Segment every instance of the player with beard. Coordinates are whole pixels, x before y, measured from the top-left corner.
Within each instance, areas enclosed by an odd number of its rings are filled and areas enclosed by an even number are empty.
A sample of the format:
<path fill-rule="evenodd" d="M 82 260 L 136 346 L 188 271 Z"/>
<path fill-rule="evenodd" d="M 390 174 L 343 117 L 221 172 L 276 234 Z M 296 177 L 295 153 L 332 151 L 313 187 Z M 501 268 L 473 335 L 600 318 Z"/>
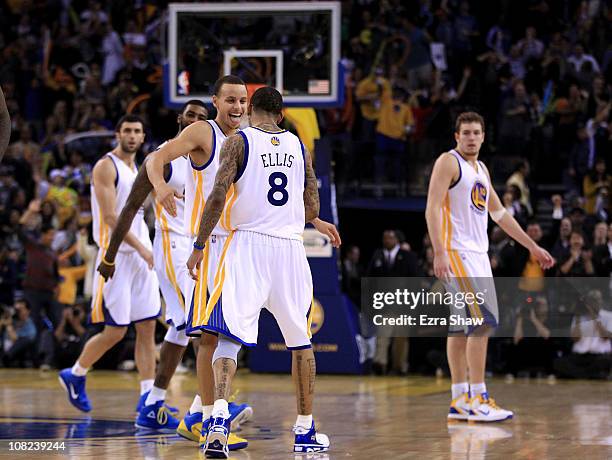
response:
<path fill-rule="evenodd" d="M 216 119 L 192 124 L 177 137 L 153 154 L 146 165 L 149 178 L 155 189 L 156 201 L 163 206 L 170 215 L 177 215 L 176 193 L 165 181 L 163 175 L 164 165 L 186 152 L 190 152 L 189 157 L 191 169 L 187 176 L 185 191 L 185 222 L 186 230 L 195 240 L 206 201 L 212 190 L 216 174 L 220 164 L 220 148 L 227 138 L 238 131 L 241 120 L 246 111 L 247 91 L 244 82 L 237 77 L 229 75 L 221 78 L 215 83 L 213 91 L 213 103 L 217 109 Z M 201 334 L 200 348 L 198 354 L 198 378 L 202 400 L 201 428 L 200 446 L 205 447 L 214 402 L 212 357 L 217 345 L 217 334 L 213 331 L 202 332 L 202 322 L 205 316 L 208 289 L 212 287 L 217 268 L 223 256 L 223 251 L 230 232 L 223 219 L 213 230 L 210 241 L 205 250 L 205 262 L 198 267 L 198 280 L 192 292 L 188 292 L 186 305 L 190 305 L 187 326 L 187 334 Z M 339 237 L 334 225 L 317 219 L 312 222 L 319 231 L 331 236 L 332 240 Z M 190 414 L 183 420 L 188 430 L 193 421 Z M 228 439 L 228 450 L 232 450 L 233 432 Z M 227 202 L 231 203 L 233 190 L 229 190 Z M 230 409 L 230 423 L 233 416 Z"/>
<path fill-rule="evenodd" d="M 67 391 L 69 402 L 81 411 L 88 412 L 92 408 L 85 389 L 87 371 L 109 350 L 123 338 L 129 325 L 134 324 L 136 331 L 135 360 L 141 383 L 141 395 L 152 389 L 155 370 L 155 344 L 154 340 L 155 320 L 161 314 L 158 278 L 153 270 L 154 262 L 148 228 L 144 219 L 144 209 L 140 207 L 114 261 L 116 276 L 107 281 L 101 276 L 95 277 L 92 295 L 91 324 L 105 324 L 104 330 L 88 340 L 74 366 L 63 370 L 59 374 L 60 383 Z M 128 114 L 123 116 L 115 126 L 117 147 L 102 157 L 93 168 L 91 188 L 91 199 L 94 239 L 99 247 L 98 262 L 103 260 L 110 238 L 111 231 L 116 227 L 118 216 L 125 204 L 137 174 L 135 159 L 136 154 L 144 142 L 144 124 L 138 116 Z"/>

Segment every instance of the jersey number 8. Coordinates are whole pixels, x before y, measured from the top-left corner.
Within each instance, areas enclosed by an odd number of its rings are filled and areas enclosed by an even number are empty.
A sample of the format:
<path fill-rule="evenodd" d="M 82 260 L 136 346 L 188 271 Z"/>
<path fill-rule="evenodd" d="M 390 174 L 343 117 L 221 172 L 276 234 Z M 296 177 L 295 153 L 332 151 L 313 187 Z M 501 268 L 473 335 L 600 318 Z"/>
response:
<path fill-rule="evenodd" d="M 286 188 L 288 183 L 288 178 L 284 173 L 280 172 L 273 172 L 269 177 L 269 181 L 270 189 L 267 195 L 268 200 L 272 205 L 277 206 L 282 206 L 286 204 L 289 198 L 288 190 L 287 192 Z M 275 194 L 277 194 L 280 193 L 282 197 L 279 199 L 275 198 Z"/>

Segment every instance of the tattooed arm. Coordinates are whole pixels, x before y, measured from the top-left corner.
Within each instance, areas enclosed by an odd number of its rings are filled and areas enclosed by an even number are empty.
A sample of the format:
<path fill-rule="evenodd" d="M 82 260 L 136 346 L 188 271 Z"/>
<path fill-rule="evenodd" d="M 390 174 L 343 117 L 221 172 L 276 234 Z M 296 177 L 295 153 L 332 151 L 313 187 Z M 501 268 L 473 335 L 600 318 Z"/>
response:
<path fill-rule="evenodd" d="M 244 160 L 244 141 L 241 135 L 236 134 L 226 140 L 223 145 L 220 152 L 220 165 L 215 178 L 215 183 L 206 203 L 202 216 L 199 228 L 199 232 L 196 242 L 199 246 L 203 246 L 208 239 L 220 217 L 224 207 L 227 193 L 236 176 L 238 170 Z"/>
<path fill-rule="evenodd" d="M 9 114 L 1 87 L 0 90 L 0 161 L 1 161 L 7 147 L 10 139 L 11 129 L 11 122 Z"/>
<path fill-rule="evenodd" d="M 313 169 L 311 156 L 309 151 L 305 148 L 305 161 L 306 185 L 303 196 L 305 209 L 305 218 L 306 222 L 312 222 L 318 218 L 320 207 L 317 179 Z"/>
<path fill-rule="evenodd" d="M 318 182 L 312 164 L 312 158 L 309 151 L 305 147 L 305 162 L 306 184 L 303 196 L 305 209 L 305 221 L 312 224 L 316 230 L 328 237 L 332 246 L 338 248 L 341 244 L 341 238 L 334 224 L 322 220 L 318 217 L 320 209 L 320 202 L 318 192 Z"/>
<path fill-rule="evenodd" d="M 210 236 L 215 226 L 218 222 L 224 208 L 227 193 L 236 176 L 237 172 L 244 161 L 244 141 L 241 135 L 235 134 L 227 139 L 223 144 L 220 153 L 220 165 L 215 178 L 215 183 L 211 192 L 206 202 L 199 227 L 199 234 L 194 245 L 203 246 Z M 193 270 L 198 266 L 202 258 L 202 250 L 194 249 L 187 263 L 188 268 L 193 279 L 198 279 Z"/>

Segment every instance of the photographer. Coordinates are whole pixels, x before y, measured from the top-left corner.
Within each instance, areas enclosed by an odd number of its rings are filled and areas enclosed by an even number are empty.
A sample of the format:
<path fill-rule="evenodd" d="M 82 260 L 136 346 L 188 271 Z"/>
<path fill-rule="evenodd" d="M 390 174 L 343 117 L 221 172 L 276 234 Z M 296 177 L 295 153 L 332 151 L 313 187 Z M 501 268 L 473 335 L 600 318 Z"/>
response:
<path fill-rule="evenodd" d="M 39 347 L 39 352 L 42 362 L 41 369 L 46 370 L 53 368 L 64 368 L 74 362 L 80 353 L 86 331 L 86 317 L 84 301 L 80 301 L 73 306 L 66 306 L 63 310 L 61 320 L 56 329 L 53 331 L 46 329 L 41 335 Z"/>
<path fill-rule="evenodd" d="M 24 367 L 32 359 L 32 354 L 35 348 L 36 330 L 34 323 L 30 317 L 30 308 L 25 300 L 17 300 L 13 308 L 9 307 L 4 307 L 0 319 L 0 337 L 2 340 L 0 346 L 0 356 L 3 367 L 9 367 L 13 366 Z"/>
<path fill-rule="evenodd" d="M 554 367 L 559 376 L 571 378 L 608 378 L 610 374 L 612 361 L 612 312 L 602 309 L 603 299 L 600 290 L 590 290 L 577 309 L 571 325 L 571 337 L 574 342 L 571 355 L 556 359 Z"/>

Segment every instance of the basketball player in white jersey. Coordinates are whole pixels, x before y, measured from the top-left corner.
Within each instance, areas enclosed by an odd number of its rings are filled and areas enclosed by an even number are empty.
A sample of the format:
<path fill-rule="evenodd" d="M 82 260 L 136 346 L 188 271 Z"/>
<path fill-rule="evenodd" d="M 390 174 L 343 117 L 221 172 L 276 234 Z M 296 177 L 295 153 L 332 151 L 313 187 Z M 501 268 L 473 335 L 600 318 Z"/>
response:
<path fill-rule="evenodd" d="M 317 218 L 319 210 L 318 188 L 309 154 L 296 136 L 276 126 L 282 118 L 282 96 L 273 87 L 262 87 L 253 94 L 249 105 L 250 127 L 227 139 L 220 153 L 220 164 L 212 191 L 207 200 L 188 267 L 195 279 L 203 277 L 200 267 L 207 262 L 206 247 L 216 245 L 211 236 L 220 220 L 230 231 L 223 246 L 221 258 L 216 270 L 215 281 L 201 321 L 200 329 L 219 332 L 219 340 L 213 359 L 215 383 L 215 400 L 211 423 L 204 451 L 208 457 L 228 458 L 227 442 L 230 432 L 228 399 L 241 345 L 255 346 L 257 339 L 259 313 L 264 306 L 274 315 L 293 356 L 292 372 L 296 386 L 299 413 L 295 427 L 294 452 L 326 451 L 330 444 L 327 435 L 317 434 L 312 416 L 312 406 L 316 369 L 310 333 L 313 293 L 312 279 L 302 239 L 305 223 Z M 332 243 L 339 245 L 339 238 Z"/>
<path fill-rule="evenodd" d="M 166 164 L 161 174 L 164 184 L 170 172 L 169 165 L 180 159 L 184 159 L 186 167 L 184 182 L 192 175 L 192 169 L 201 174 L 199 164 L 208 164 L 214 157 L 214 148 L 221 143 L 214 129 L 221 126 L 229 131 L 237 129 L 244 109 L 240 110 L 240 99 L 246 91 L 243 81 L 236 77 L 226 76 L 216 82 L 214 88 L 213 103 L 218 111 L 215 121 L 192 120 L 193 124 L 199 126 L 195 133 L 202 136 L 197 138 L 201 143 L 188 155 L 178 154 L 173 157 L 170 164 Z M 207 429 L 202 430 L 203 420 L 208 420 L 213 401 L 213 380 L 211 363 L 212 355 L 216 346 L 216 336 L 207 334 L 198 341 L 197 366 L 200 384 L 199 393 L 195 398 L 188 412 L 178 426 L 177 433 L 191 441 L 199 442 L 201 437 L 205 439 Z M 114 234 L 107 255 L 112 258 L 111 251 L 121 240 L 134 215 L 134 210 L 139 207 L 153 188 L 147 174 L 146 166 L 142 166 L 124 213 L 120 215 L 116 238 Z M 164 211 L 166 216 L 178 224 L 185 207 L 182 200 L 183 190 L 169 184 L 168 191 L 174 206 L 172 214 Z M 246 404 L 236 404 L 232 403 L 230 407 L 232 414 L 232 424 L 236 427 L 249 420 L 252 415 L 252 408 Z M 166 149 L 184 138 L 184 131 L 194 132 L 186 127 L 176 138 L 162 145 L 158 150 L 147 157 L 146 165 L 161 155 L 166 155 Z M 194 282 L 189 277 L 180 287 L 184 296 L 184 305 L 189 308 L 194 289 Z M 165 376 L 168 381 L 176 366 L 170 368 L 171 361 L 180 361 L 180 356 L 173 355 L 167 360 L 168 366 L 163 363 L 163 356 L 160 365 L 166 369 Z M 234 435 L 230 441 L 230 450 L 241 449 L 248 445 L 246 440 Z M 112 276 L 112 267 L 102 263 L 98 270 L 106 276 Z M 190 210 L 189 200 L 196 194 L 189 190 L 185 203 Z M 175 273 L 184 273 L 185 267 L 183 260 L 183 267 L 175 269 Z M 162 420 L 166 429 L 170 418 L 164 416 Z M 188 226 L 183 226 L 183 234 L 190 235 Z M 188 311 L 184 311 L 182 320 L 184 325 Z M 240 117 L 230 117 L 231 110 Z M 189 246 L 194 239 L 189 237 Z M 148 410 L 145 414 L 150 414 L 154 411 Z M 238 118 L 237 124 L 233 118 Z M 181 152 L 191 152 L 187 149 Z"/>
<path fill-rule="evenodd" d="M 246 110 L 247 93 L 245 83 L 238 77 L 228 75 L 218 79 L 213 88 L 213 104 L 218 111 L 214 120 L 199 121 L 189 126 L 175 138 L 150 155 L 146 165 L 149 178 L 155 189 L 157 206 L 161 206 L 165 197 L 172 206 L 164 206 L 169 216 L 178 217 L 178 201 L 176 192 L 164 181 L 163 172 L 164 165 L 189 152 L 187 160 L 187 171 L 185 180 L 184 231 L 190 238 L 190 246 L 193 241 L 203 208 L 203 202 L 211 188 L 218 165 L 219 150 L 225 138 L 238 130 L 242 117 Z M 192 283 L 185 290 L 185 301 L 187 316 L 186 331 L 188 335 L 197 336 L 201 335 L 197 358 L 197 368 L 201 405 L 199 409 L 193 405 L 189 412 L 181 422 L 178 433 L 189 439 L 205 442 L 209 420 L 211 415 L 213 402 L 213 387 L 212 358 L 217 342 L 216 334 L 203 334 L 192 326 L 193 311 L 199 309 L 199 303 L 206 301 L 207 277 L 203 276 L 203 282 L 196 285 Z M 232 404 L 232 423 L 236 426 L 252 417 L 252 410 L 247 404 L 237 405 Z M 246 440 L 233 435 L 229 445 L 232 450 L 248 446 Z M 219 228 L 216 237 L 223 239 L 227 233 L 223 228 Z M 211 268 L 217 264 L 214 255 L 211 259 Z"/>
<path fill-rule="evenodd" d="M 152 388 L 155 371 L 155 349 L 154 336 L 155 320 L 160 314 L 159 284 L 153 268 L 152 247 L 147 226 L 144 220 L 144 211 L 141 207 L 121 245 L 115 263 L 116 277 L 106 282 L 101 275 L 94 278 L 91 319 L 92 324 L 104 323 L 104 330 L 87 341 L 78 359 L 72 368 L 63 369 L 59 375 L 60 382 L 66 390 L 70 402 L 80 410 L 87 412 L 92 409 L 85 390 L 87 370 L 111 348 L 123 338 L 130 324 L 134 324 L 136 331 L 135 359 L 141 382 L 141 395 Z M 137 174 L 135 156 L 144 141 L 144 125 L 141 119 L 134 115 L 125 115 L 118 122 L 116 128 L 117 147 L 100 159 L 93 168 L 91 191 L 94 239 L 99 247 L 98 262 L 102 261 L 110 238 L 110 234 L 117 224 L 117 217 L 125 204 Z"/>
<path fill-rule="evenodd" d="M 447 352 L 452 382 L 452 398 L 448 418 L 452 420 L 466 420 L 484 422 L 500 421 L 514 417 L 512 412 L 501 408 L 489 397 L 484 380 L 488 337 L 498 323 L 498 310 L 490 263 L 487 253 L 488 249 L 487 225 L 489 216 L 511 237 L 530 251 L 532 257 L 546 270 L 554 265 L 554 260 L 548 252 L 536 244 L 505 209 L 493 187 L 488 170 L 478 158 L 479 152 L 484 139 L 484 120 L 478 113 L 466 112 L 459 115 L 456 121 L 455 132 L 456 148 L 438 157 L 434 166 L 429 187 L 426 211 L 427 224 L 434 251 L 434 274 L 445 282 L 450 292 L 463 292 L 484 293 L 485 301 L 481 304 L 473 303 L 462 309 L 455 308 L 451 313 L 482 322 L 480 326 L 450 329 L 447 344 Z"/>
<path fill-rule="evenodd" d="M 160 359 L 152 390 L 142 395 L 136 410 L 138 414 L 136 427 L 164 432 L 175 432 L 180 421 L 172 415 L 177 410 L 164 404 L 166 391 L 189 342 L 189 338 L 184 332 L 186 315 L 184 301 L 186 286 L 193 284 L 185 265 L 191 251 L 192 239 L 185 235 L 183 221 L 183 201 L 177 201 L 177 217 L 170 216 L 161 206 L 155 206 L 155 218 L 154 262 L 166 308 L 165 317 L 169 326 L 160 351 Z M 145 201 L 152 188 L 146 174 L 146 167 L 141 167 L 126 203 L 120 214 L 103 260 L 113 263 L 120 244 L 129 229 L 133 218 Z M 187 156 L 180 156 L 167 165 L 164 180 L 179 194 L 183 195 L 187 170 Z M 176 119 L 179 126 L 178 134 L 186 127 L 199 120 L 206 120 L 208 113 L 202 101 L 195 99 L 185 103 Z M 99 270 L 102 276 L 106 279 L 112 278 L 114 266 L 101 262 Z"/>

